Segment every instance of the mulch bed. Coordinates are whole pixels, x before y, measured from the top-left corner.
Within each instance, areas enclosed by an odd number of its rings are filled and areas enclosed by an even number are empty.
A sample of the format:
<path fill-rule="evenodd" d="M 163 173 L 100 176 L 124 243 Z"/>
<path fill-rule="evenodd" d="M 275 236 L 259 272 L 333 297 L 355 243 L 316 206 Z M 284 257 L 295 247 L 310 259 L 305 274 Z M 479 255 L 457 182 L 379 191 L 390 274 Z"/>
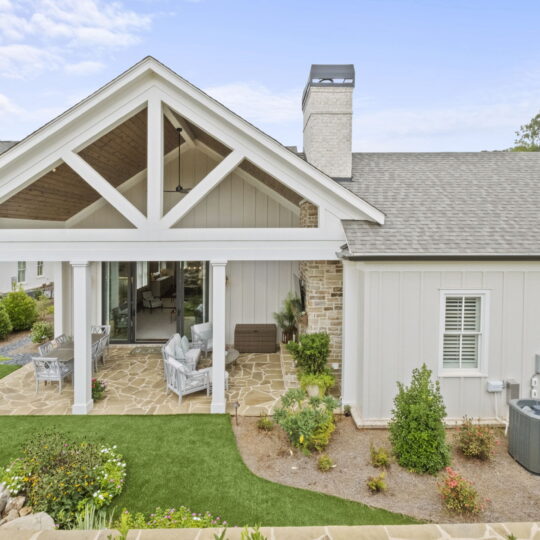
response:
<path fill-rule="evenodd" d="M 284 432 L 277 426 L 269 433 L 260 432 L 256 426 L 257 418 L 240 417 L 238 426 L 233 425 L 241 455 L 249 468 L 257 475 L 279 483 L 322 492 L 411 516 L 421 520 L 440 523 L 457 522 L 473 522 L 536 521 L 540 514 L 540 477 L 530 474 L 512 459 L 508 453 L 506 440 L 502 431 L 497 431 L 498 443 L 494 457 L 488 462 L 467 459 L 452 449 L 452 467 L 475 484 L 481 497 L 487 499 L 485 511 L 477 517 L 451 515 L 442 506 L 437 487 L 440 477 L 410 473 L 393 462 L 387 473 L 388 491 L 371 496 L 366 486 L 366 478 L 378 474 L 379 470 L 370 465 L 370 445 L 390 447 L 387 430 L 381 429 L 358 430 L 350 418 L 341 417 L 327 452 L 337 466 L 329 472 L 323 473 L 317 469 L 317 455 L 306 456 L 296 450 L 292 451 Z M 456 431 L 448 430 L 448 441 L 452 443 Z"/>

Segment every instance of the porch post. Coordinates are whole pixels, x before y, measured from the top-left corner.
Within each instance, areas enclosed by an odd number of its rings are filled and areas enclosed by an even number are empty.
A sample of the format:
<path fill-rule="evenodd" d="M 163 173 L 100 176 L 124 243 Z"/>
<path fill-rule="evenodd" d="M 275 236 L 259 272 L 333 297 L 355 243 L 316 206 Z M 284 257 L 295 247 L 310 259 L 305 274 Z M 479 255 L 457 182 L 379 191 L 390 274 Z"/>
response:
<path fill-rule="evenodd" d="M 342 399 L 343 405 L 355 406 L 357 402 L 359 388 L 358 387 L 358 380 L 360 356 L 359 343 L 359 335 L 362 331 L 358 307 L 362 300 L 360 297 L 360 283 L 359 285 L 360 273 L 355 262 L 345 260 L 343 263 L 343 285 L 342 338 Z"/>
<path fill-rule="evenodd" d="M 58 336 L 64 333 L 64 326 L 63 322 L 64 318 L 64 308 L 63 310 L 64 294 L 63 264 L 60 260 L 54 263 L 54 332 L 54 336 Z"/>
<path fill-rule="evenodd" d="M 74 374 L 73 378 L 74 394 L 74 400 L 72 410 L 72 414 L 86 414 L 92 409 L 93 405 L 91 394 L 92 365 L 91 354 L 90 304 L 89 300 L 90 290 L 90 269 L 88 261 L 72 261 L 73 275 L 73 327 L 74 349 Z"/>
<path fill-rule="evenodd" d="M 227 261 L 223 260 L 211 260 L 212 276 L 212 311 L 213 333 L 213 350 L 212 357 L 213 361 L 212 374 L 212 394 L 211 413 L 225 413 L 226 409 L 225 390 L 225 340 L 226 286 L 226 267 Z"/>

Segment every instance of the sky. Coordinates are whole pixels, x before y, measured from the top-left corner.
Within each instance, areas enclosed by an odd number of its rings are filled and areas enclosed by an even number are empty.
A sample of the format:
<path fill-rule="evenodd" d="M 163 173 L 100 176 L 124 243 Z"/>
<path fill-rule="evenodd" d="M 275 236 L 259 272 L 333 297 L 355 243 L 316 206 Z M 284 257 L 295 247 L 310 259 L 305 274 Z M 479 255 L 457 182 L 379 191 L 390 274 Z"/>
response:
<path fill-rule="evenodd" d="M 0 0 L 0 140 L 19 140 L 89 94 L 147 55 L 153 56 L 284 144 L 302 146 L 301 95 L 312 63 L 355 63 L 356 72 L 353 125 L 353 151 L 475 151 L 505 149 L 512 145 L 516 130 L 540 111 L 540 1 L 534 0 L 121 0 Z"/>

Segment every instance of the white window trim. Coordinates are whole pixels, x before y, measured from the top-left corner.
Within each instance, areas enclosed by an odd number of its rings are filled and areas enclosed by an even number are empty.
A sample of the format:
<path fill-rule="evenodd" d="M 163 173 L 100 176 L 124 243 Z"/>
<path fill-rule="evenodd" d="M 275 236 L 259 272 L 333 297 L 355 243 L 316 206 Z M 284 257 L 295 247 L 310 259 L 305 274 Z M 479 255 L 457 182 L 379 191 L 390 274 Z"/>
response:
<path fill-rule="evenodd" d="M 438 377 L 487 377 L 488 351 L 489 337 L 490 291 L 486 290 L 477 290 L 460 289 L 456 290 L 440 290 L 440 306 L 439 310 L 440 314 L 439 333 L 439 362 Z M 481 322 L 479 336 L 478 357 L 478 369 L 473 369 L 462 368 L 456 369 L 443 368 L 443 349 L 445 326 L 446 296 L 475 296 L 480 297 L 480 320 Z"/>
<path fill-rule="evenodd" d="M 25 261 L 18 261 L 17 264 L 17 285 L 25 285 L 27 282 L 26 278 L 27 278 L 28 265 L 27 264 Z M 24 272 L 24 280 L 20 281 L 19 280 L 19 263 L 21 263 L 21 262 L 25 264 L 24 270 L 20 270 Z"/>
<path fill-rule="evenodd" d="M 44 265 L 43 261 L 36 261 L 36 277 L 43 277 L 44 275 Z M 41 262 L 41 273 L 39 272 L 40 266 L 39 262 Z"/>

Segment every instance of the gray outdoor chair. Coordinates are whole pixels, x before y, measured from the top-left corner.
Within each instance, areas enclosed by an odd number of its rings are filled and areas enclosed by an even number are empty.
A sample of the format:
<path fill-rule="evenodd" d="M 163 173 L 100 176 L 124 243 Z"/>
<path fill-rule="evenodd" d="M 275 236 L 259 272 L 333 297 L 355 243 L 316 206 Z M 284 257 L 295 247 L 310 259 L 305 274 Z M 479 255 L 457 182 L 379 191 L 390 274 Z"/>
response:
<path fill-rule="evenodd" d="M 64 362 L 60 361 L 56 358 L 40 357 L 31 357 L 34 365 L 36 385 L 36 393 L 39 393 L 39 382 L 59 382 L 59 391 L 61 394 L 62 388 L 63 380 L 68 377 L 72 376 L 73 372 L 73 366 L 71 362 Z"/>
<path fill-rule="evenodd" d="M 194 325 L 191 328 L 192 341 L 194 345 L 201 349 L 205 354 L 205 358 L 207 355 L 207 353 L 213 350 L 213 327 L 212 322 L 207 322 Z"/>
<path fill-rule="evenodd" d="M 104 336 L 100 339 L 101 345 L 99 353 L 99 357 L 104 365 L 108 351 L 108 348 L 110 344 L 111 325 L 91 325 L 91 334 L 101 334 Z"/>
<path fill-rule="evenodd" d="M 44 357 L 48 355 L 55 347 L 55 345 L 54 341 L 50 341 L 48 342 L 43 344 L 38 347 L 38 349 L 40 356 Z"/>
<path fill-rule="evenodd" d="M 151 291 L 147 290 L 142 293 L 143 308 L 149 308 L 151 312 L 156 308 L 161 307 L 163 310 L 163 304 L 161 299 L 157 297 L 154 297 Z"/>
<path fill-rule="evenodd" d="M 73 338 L 70 336 L 65 335 L 67 334 L 62 334 L 56 337 L 55 337 L 53 341 L 56 345 L 57 346 L 61 346 L 66 344 L 70 344 L 73 342 Z"/>
<path fill-rule="evenodd" d="M 174 334 L 162 348 L 162 352 L 164 363 L 167 357 L 172 358 L 186 366 L 191 371 L 195 370 L 201 354 L 201 350 L 193 346 L 185 336 L 181 338 L 179 334 Z"/>
<path fill-rule="evenodd" d="M 164 364 L 166 384 L 166 392 L 171 391 L 178 395 L 180 404 L 182 401 L 182 397 L 185 395 L 205 390 L 208 396 L 210 392 L 210 368 L 206 368 L 201 370 L 190 371 L 185 365 L 172 358 L 166 358 Z"/>

